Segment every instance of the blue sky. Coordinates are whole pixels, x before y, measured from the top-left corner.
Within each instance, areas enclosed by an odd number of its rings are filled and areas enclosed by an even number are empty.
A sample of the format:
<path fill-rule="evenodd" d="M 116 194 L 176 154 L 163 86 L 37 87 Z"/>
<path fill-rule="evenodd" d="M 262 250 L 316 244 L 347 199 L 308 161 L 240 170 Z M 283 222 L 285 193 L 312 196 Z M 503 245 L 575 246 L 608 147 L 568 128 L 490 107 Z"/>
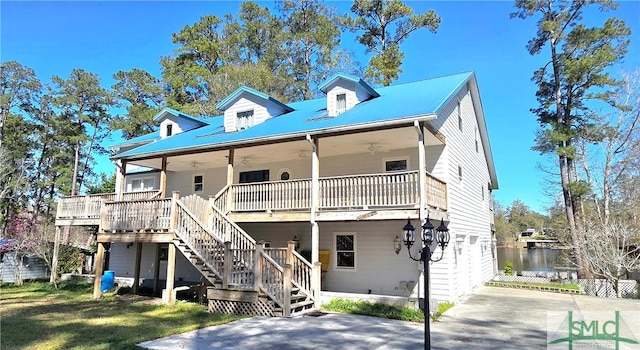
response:
<path fill-rule="evenodd" d="M 495 193 L 496 200 L 507 206 L 515 199 L 521 199 L 534 210 L 543 211 L 554 201 L 545 195 L 547 175 L 536 167 L 540 163 L 556 164 L 556 160 L 531 151 L 537 128 L 536 118 L 528 110 L 536 106 L 534 85 L 530 79 L 534 70 L 545 63 L 546 56 L 530 56 L 525 49 L 526 42 L 535 34 L 535 19 L 510 19 L 509 15 L 513 10 L 513 1 L 433 1 L 405 1 L 419 13 L 431 8 L 441 16 L 442 22 L 436 34 L 423 30 L 414 33 L 401 47 L 406 55 L 398 83 L 472 70 L 476 72 L 500 186 Z M 214 14 L 220 17 L 227 13 L 237 14 L 240 2 L 234 1 L 195 1 L 171 2 L 167 1 L 107 2 L 89 1 L 83 2 L 61 1 L 34 2 L 33 1 L 0 1 L 0 58 L 3 62 L 13 60 L 34 69 L 43 82 L 49 82 L 52 75 L 67 78 L 73 68 L 81 68 L 99 75 L 105 88 L 115 83 L 111 75 L 119 71 L 141 68 L 160 78 L 160 57 L 169 55 L 175 47 L 171 42 L 171 34 L 198 21 L 203 15 Z M 624 63 L 615 72 L 635 70 L 640 67 L 640 2 L 624 1 L 617 11 L 601 13 L 594 8 L 585 12 L 584 19 L 587 24 L 597 25 L 612 15 L 623 19 L 632 30 L 631 45 Z M 354 41 L 354 35 L 347 33 L 342 38 L 342 46 L 353 51 L 363 66 L 369 62 L 363 47 Z M 348 12 L 351 1 L 327 1 L 342 13 Z M 100 161 L 105 171 L 112 171 L 107 159 Z M 260 1 L 261 5 L 272 6 L 272 2 Z M 114 137 L 108 143 L 114 143 L 118 138 Z"/>

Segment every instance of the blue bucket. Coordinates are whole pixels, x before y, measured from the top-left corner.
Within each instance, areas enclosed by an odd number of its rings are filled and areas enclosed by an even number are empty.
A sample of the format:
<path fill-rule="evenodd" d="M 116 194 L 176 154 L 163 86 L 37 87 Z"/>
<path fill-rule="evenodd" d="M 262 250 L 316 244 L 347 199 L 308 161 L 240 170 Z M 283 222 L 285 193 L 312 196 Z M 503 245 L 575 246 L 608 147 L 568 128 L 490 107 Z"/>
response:
<path fill-rule="evenodd" d="M 114 286 L 114 271 L 108 271 L 110 270 L 106 271 L 105 271 L 102 277 L 100 291 L 104 292 L 113 288 Z"/>

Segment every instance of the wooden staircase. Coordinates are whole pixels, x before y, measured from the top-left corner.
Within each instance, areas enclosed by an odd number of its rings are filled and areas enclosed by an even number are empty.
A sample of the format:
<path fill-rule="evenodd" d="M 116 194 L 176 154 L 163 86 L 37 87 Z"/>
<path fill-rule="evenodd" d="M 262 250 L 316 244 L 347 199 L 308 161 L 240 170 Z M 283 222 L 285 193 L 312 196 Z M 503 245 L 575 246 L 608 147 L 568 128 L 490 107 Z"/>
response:
<path fill-rule="evenodd" d="M 310 281 L 313 266 L 293 250 L 293 241 L 286 249 L 287 254 L 284 260 L 276 261 L 265 251 L 263 242 L 258 243 L 214 205 L 214 201 L 208 201 L 193 194 L 182 201 L 176 198 L 174 208 L 176 218 L 175 227 L 176 238 L 173 242 L 176 247 L 200 272 L 210 285 L 208 289 L 209 311 L 277 316 L 287 316 L 304 313 L 313 309 L 315 303 Z"/>

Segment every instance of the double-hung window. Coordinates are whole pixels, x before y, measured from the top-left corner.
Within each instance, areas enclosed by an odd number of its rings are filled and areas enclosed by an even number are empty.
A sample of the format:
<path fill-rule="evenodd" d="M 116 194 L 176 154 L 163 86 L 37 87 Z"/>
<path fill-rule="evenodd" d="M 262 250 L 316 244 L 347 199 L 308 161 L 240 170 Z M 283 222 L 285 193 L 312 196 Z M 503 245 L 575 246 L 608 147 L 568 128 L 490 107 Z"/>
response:
<path fill-rule="evenodd" d="M 356 265 L 356 233 L 335 233 L 335 241 L 336 263 L 336 269 L 342 269 L 351 270 L 355 269 Z"/>
<path fill-rule="evenodd" d="M 139 179 L 135 179 L 131 180 L 130 186 L 128 190 L 131 192 L 146 191 L 155 189 L 154 188 L 154 179 L 152 178 L 141 178 Z"/>
<path fill-rule="evenodd" d="M 252 126 L 253 124 L 253 120 L 254 112 L 255 111 L 251 110 L 250 111 L 246 111 L 240 112 L 237 113 L 236 126 L 237 130 L 243 130 L 248 128 Z"/>
<path fill-rule="evenodd" d="M 203 175 L 194 175 L 194 182 L 193 180 L 194 188 L 194 192 L 202 192 L 203 190 Z"/>
<path fill-rule="evenodd" d="M 336 97 L 336 113 L 339 114 L 340 114 L 346 111 L 346 94 L 337 94 Z"/>

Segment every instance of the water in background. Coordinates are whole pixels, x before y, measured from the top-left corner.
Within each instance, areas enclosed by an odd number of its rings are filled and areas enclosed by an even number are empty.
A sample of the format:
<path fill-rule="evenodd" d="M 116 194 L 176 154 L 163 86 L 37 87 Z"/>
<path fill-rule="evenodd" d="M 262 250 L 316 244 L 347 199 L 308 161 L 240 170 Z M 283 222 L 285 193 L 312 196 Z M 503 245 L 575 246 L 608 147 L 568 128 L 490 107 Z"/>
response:
<path fill-rule="evenodd" d="M 555 267 L 565 267 L 570 266 L 568 259 L 569 250 L 540 248 L 536 249 L 518 248 L 497 248 L 499 270 L 504 270 L 504 264 L 508 261 L 512 262 L 514 271 L 540 271 L 553 272 L 558 271 Z"/>

